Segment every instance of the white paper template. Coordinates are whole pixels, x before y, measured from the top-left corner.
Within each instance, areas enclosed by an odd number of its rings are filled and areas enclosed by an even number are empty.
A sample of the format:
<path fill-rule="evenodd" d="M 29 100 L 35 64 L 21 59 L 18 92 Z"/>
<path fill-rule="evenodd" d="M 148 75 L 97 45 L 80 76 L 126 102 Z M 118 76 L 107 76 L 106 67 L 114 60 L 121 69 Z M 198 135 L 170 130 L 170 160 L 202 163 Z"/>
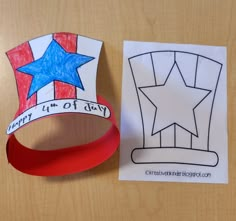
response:
<path fill-rule="evenodd" d="M 143 42 L 124 41 L 123 68 L 122 95 L 121 126 L 121 143 L 119 180 L 126 180 L 162 181 L 185 182 L 216 183 L 228 183 L 227 109 L 226 47 L 208 46 Z"/>

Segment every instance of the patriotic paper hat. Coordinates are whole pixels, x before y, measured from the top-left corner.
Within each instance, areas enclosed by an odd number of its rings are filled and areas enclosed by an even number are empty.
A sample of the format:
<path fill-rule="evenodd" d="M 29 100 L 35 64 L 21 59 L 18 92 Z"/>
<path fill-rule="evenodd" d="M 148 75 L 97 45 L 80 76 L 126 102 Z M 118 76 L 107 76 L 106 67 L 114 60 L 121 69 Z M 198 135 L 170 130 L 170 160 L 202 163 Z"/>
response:
<path fill-rule="evenodd" d="M 100 51 L 102 46 L 102 42 L 97 40 L 69 33 L 54 33 L 28 41 L 7 52 L 7 55 L 13 68 L 15 76 L 19 99 L 19 108 L 14 119 L 8 127 L 7 132 L 9 135 L 7 146 L 7 154 L 9 162 L 17 169 L 25 173 L 34 175 L 49 176 L 60 175 L 78 172 L 91 168 L 101 163 L 110 157 L 118 147 L 119 143 L 119 132 L 111 106 L 104 98 L 96 95 L 96 80 L 97 68 Z M 93 115 L 101 117 L 111 122 L 111 127 L 107 133 L 99 139 L 91 143 L 79 146 L 55 150 L 42 151 L 29 149 L 19 143 L 13 133 L 23 126 L 33 121 L 47 116 L 65 113 L 80 113 Z"/>

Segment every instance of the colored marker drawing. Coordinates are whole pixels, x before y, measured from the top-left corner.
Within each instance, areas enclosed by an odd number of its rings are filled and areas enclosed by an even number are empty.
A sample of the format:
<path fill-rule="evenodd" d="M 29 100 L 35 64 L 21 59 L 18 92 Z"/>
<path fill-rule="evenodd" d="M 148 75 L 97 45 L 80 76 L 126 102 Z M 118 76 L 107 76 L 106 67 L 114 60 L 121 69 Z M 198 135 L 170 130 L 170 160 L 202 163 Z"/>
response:
<path fill-rule="evenodd" d="M 19 101 L 19 108 L 14 119 L 7 129 L 7 134 L 10 134 L 25 125 L 40 118 L 56 114 L 71 113 L 81 113 L 90 114 L 105 118 L 110 117 L 110 112 L 109 108 L 97 103 L 96 84 L 97 66 L 102 45 L 101 41 L 78 35 L 70 33 L 55 33 L 39 37 L 26 42 L 7 52 L 7 55 L 10 61 L 14 71 L 18 93 Z"/>

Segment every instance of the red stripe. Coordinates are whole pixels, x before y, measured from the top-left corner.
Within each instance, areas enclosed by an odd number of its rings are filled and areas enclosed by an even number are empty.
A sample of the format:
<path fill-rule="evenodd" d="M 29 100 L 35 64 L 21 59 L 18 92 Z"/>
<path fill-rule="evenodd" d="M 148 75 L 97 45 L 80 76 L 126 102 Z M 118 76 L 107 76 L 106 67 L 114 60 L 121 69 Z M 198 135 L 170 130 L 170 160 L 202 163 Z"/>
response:
<path fill-rule="evenodd" d="M 16 70 L 16 69 L 29 63 L 33 61 L 34 60 L 30 46 L 28 42 L 26 42 L 11 50 L 7 52 L 7 55 L 14 71 L 17 87 L 19 99 L 19 108 L 17 113 L 16 116 L 20 115 L 23 112 L 31 107 L 36 105 L 36 94 L 32 95 L 28 100 L 27 97 L 32 80 L 32 76 L 23 73 Z"/>
<path fill-rule="evenodd" d="M 77 50 L 77 35 L 73 34 L 63 33 L 56 33 L 55 35 L 54 33 L 54 38 L 67 52 L 71 52 L 75 53 Z M 73 86 L 62 82 L 55 81 L 55 99 L 72 98 L 76 98 L 76 87 Z"/>

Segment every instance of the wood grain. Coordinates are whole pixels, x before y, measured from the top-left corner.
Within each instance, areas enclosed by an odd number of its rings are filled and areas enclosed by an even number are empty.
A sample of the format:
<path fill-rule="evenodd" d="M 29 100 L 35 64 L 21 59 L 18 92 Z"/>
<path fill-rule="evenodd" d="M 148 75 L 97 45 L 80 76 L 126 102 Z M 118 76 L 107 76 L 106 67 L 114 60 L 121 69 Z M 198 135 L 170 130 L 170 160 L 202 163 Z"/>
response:
<path fill-rule="evenodd" d="M 236 221 L 236 86 L 236 1 L 232 0 L 135 0 L 118 1 L 114 0 L 39 0 L 0 0 L 0 131 L 0 220 L 7 221 L 84 221 L 97 220 L 108 221 L 113 220 L 136 221 L 140 220 L 179 221 Z M 118 181 L 118 169 L 119 153 L 100 166 L 84 173 L 61 177 L 47 178 L 28 176 L 17 171 L 7 163 L 5 151 L 6 136 L 5 129 L 13 117 L 18 105 L 16 88 L 12 70 L 5 54 L 6 51 L 34 37 L 58 31 L 64 31 L 77 33 L 99 39 L 104 41 L 98 72 L 97 87 L 98 93 L 107 98 L 114 106 L 116 115 L 119 120 L 121 95 L 122 61 L 122 50 L 123 40 L 133 40 L 218 45 L 228 46 L 228 100 L 229 164 L 229 185 L 146 182 L 132 182 Z M 65 117 L 61 118 L 46 119 L 22 130 L 18 135 L 21 141 L 33 147 L 73 143 L 79 140 L 75 132 L 81 132 L 81 143 L 100 135 L 100 123 L 87 119 L 73 119 Z M 61 138 L 62 131 L 66 131 L 71 135 Z"/>

